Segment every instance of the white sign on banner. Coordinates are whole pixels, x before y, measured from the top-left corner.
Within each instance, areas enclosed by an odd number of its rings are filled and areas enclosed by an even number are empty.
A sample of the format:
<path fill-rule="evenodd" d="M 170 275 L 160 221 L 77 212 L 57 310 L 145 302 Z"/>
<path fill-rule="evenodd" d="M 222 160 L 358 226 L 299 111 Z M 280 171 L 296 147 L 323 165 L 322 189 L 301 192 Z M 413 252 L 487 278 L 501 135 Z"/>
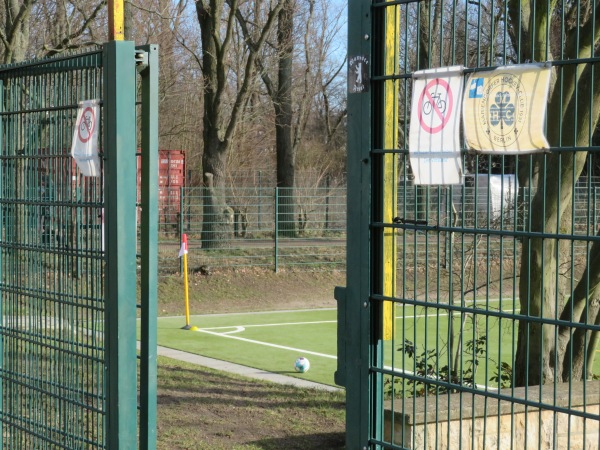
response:
<path fill-rule="evenodd" d="M 72 143 L 71 154 L 80 170 L 83 176 L 100 176 L 100 164 L 98 154 L 98 131 L 100 118 L 99 115 L 99 100 L 87 100 L 79 103 L 79 107 L 76 122 Z"/>
<path fill-rule="evenodd" d="M 453 66 L 414 72 L 413 77 L 413 90 L 411 108 L 411 117 L 409 135 L 409 156 L 415 184 L 436 185 L 463 184 L 462 160 L 459 136 L 460 131 L 461 105 L 463 90 L 463 66 Z"/>

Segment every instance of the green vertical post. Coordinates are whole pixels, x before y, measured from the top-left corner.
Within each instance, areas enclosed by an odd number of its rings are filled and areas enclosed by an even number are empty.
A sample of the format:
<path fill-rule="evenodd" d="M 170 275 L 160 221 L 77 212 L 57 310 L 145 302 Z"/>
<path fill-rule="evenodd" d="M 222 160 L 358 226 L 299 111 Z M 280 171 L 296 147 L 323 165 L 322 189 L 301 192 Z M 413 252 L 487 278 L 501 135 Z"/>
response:
<path fill-rule="evenodd" d="M 182 185 L 180 188 L 180 192 L 179 200 L 180 198 L 179 209 L 180 213 L 179 214 L 179 221 L 178 225 L 179 231 L 178 236 L 179 234 L 179 244 L 181 244 L 183 240 L 184 228 L 184 188 Z M 179 262 L 180 268 L 179 267 L 180 276 L 183 277 L 183 258 L 179 258 Z M 170 163 L 169 166 L 170 168 Z"/>
<path fill-rule="evenodd" d="M 349 450 L 369 448 L 371 403 L 370 398 L 370 374 L 368 362 L 370 358 L 370 258 L 371 182 L 371 92 L 367 75 L 371 74 L 371 2 L 366 0 L 349 0 L 348 15 L 348 43 L 349 75 L 359 71 L 363 76 L 361 80 L 349 76 L 348 92 L 348 129 L 347 166 L 348 171 L 347 202 L 347 287 L 344 298 L 343 314 L 338 317 L 345 322 L 339 326 L 346 331 L 342 349 L 338 350 L 340 356 L 347 355 L 343 366 L 345 374 L 346 400 L 346 445 Z"/>
<path fill-rule="evenodd" d="M 107 448 L 114 450 L 124 450 L 137 448 L 137 364 L 136 341 L 136 186 L 137 173 L 136 160 L 136 77 L 134 43 L 127 41 L 112 41 L 104 45 L 104 177 L 106 252 L 105 298 L 106 386 L 106 436 Z"/>
<path fill-rule="evenodd" d="M 4 372 L 4 353 L 3 344 L 4 338 L 0 333 L 0 372 Z M 0 111 L 4 111 L 4 85 L 3 80 L 0 80 Z M 0 160 L 0 197 L 3 197 L 3 181 L 4 167 L 3 160 Z M 0 412 L 4 413 L 4 401 L 3 382 L 0 378 Z M 0 250 L 0 281 L 4 282 L 3 263 L 2 258 L 3 252 Z M 4 143 L 3 136 L 4 125 L 3 123 L 2 116 L 0 116 L 0 143 Z M 4 228 L 4 213 L 3 215 L 4 208 L 0 207 L 0 226 Z M 3 301 L 4 295 L 0 295 L 0 314 L 4 315 L 4 308 Z M 0 450 L 3 449 L 3 438 L 4 434 L 1 429 L 0 425 Z"/>
<path fill-rule="evenodd" d="M 278 253 L 279 249 L 279 244 L 278 240 L 279 232 L 279 213 L 278 215 L 279 207 L 279 188 L 275 186 L 274 195 L 275 196 L 274 201 L 275 206 L 274 221 L 274 269 L 277 274 L 278 270 L 278 261 L 279 257 Z"/>
<path fill-rule="evenodd" d="M 257 226 L 259 233 L 262 229 L 262 213 L 261 209 L 262 201 L 262 178 L 261 171 L 258 171 L 258 194 L 259 192 L 258 199 L 258 220 L 257 218 L 258 224 Z"/>
<path fill-rule="evenodd" d="M 157 418 L 157 298 L 158 246 L 158 83 L 159 74 L 158 46 L 150 45 L 142 47 L 147 56 L 147 66 L 140 71 L 142 78 L 141 142 L 142 164 L 141 197 L 142 212 L 141 219 L 141 319 L 140 405 L 140 450 L 156 450 Z M 180 234 L 183 227 L 183 207 L 180 211 Z M 183 188 L 181 188 L 181 199 L 183 199 Z"/>

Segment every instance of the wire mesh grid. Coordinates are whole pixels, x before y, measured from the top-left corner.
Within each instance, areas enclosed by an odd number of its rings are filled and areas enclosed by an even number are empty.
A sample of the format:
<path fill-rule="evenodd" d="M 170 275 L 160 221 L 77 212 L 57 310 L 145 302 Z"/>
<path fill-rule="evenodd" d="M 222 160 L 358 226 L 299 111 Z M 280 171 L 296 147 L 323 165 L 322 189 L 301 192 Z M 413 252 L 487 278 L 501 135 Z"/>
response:
<path fill-rule="evenodd" d="M 368 404 L 363 415 L 349 410 L 349 436 L 353 428 L 365 430 L 369 448 L 597 448 L 600 441 L 600 361 L 597 357 L 600 328 L 596 259 L 599 251 L 596 187 L 589 176 L 598 169 L 598 147 L 593 135 L 598 123 L 598 37 L 580 35 L 578 28 L 597 29 L 598 5 L 579 2 L 452 2 L 386 1 L 382 2 L 354 2 L 355 11 L 360 11 L 359 3 L 369 3 L 372 11 L 373 49 L 369 95 L 372 100 L 372 211 L 359 211 L 370 220 L 371 271 L 360 286 L 357 277 L 349 278 L 353 293 L 364 285 L 370 290 L 369 302 L 359 304 L 371 314 L 369 326 L 362 325 L 361 355 L 368 361 L 368 377 L 346 373 L 346 382 L 351 386 L 361 379 L 361 390 L 348 393 L 354 403 Z M 461 64 L 467 67 L 465 76 L 507 65 L 532 61 L 552 61 L 553 88 L 550 92 L 545 128 L 551 148 L 545 153 L 521 156 L 472 154 L 461 149 L 461 164 L 471 175 L 461 187 L 413 186 L 408 144 L 414 71 Z M 391 193 L 388 167 L 400 168 L 399 191 Z M 349 170 L 350 184 L 360 175 Z M 365 261 L 348 260 L 349 267 Z M 576 26 L 568 17 L 578 17 Z"/>
<path fill-rule="evenodd" d="M 104 313 L 103 277 L 104 273 L 102 226 L 103 204 L 103 178 L 82 177 L 69 154 L 79 100 L 102 99 L 102 76 L 101 51 L 5 68 L 0 71 L 2 134 L 0 156 L 1 173 L 0 210 L 2 228 L 1 255 L 0 307 L 2 316 L 0 370 L 2 393 L 0 416 L 4 449 L 104 448 L 104 342 L 102 337 Z"/>

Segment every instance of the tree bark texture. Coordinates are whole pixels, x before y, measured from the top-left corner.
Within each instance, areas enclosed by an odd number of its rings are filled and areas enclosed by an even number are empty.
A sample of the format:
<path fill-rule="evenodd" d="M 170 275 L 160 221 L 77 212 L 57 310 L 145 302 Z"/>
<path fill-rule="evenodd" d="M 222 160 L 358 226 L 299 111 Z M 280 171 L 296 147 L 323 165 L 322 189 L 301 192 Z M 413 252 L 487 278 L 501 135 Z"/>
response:
<path fill-rule="evenodd" d="M 561 268 L 570 265 L 571 253 L 563 251 L 566 242 L 557 238 L 532 236 L 523 238 L 519 290 L 520 314 L 526 318 L 519 321 L 517 348 L 514 365 L 514 382 L 516 386 L 535 385 L 554 381 L 579 380 L 589 374 L 595 351 L 591 347 L 597 345 L 597 333 L 586 332 L 580 325 L 598 322 L 598 302 L 597 285 L 600 280 L 600 249 L 596 242 L 592 245 L 584 275 L 578 279 L 572 292 L 567 280 L 559 274 Z M 575 184 L 587 164 L 588 152 L 579 150 L 527 157 L 521 167 L 519 179 L 521 186 L 529 187 L 533 194 L 530 210 L 531 232 L 545 235 L 568 234 L 572 231 L 571 209 L 573 204 Z M 553 148 L 566 147 L 585 148 L 591 144 L 592 132 L 598 124 L 600 93 L 600 71 L 594 69 L 591 63 L 555 70 L 556 77 L 548 105 L 548 141 Z M 524 58 L 536 61 L 553 60 L 546 30 L 552 28 L 550 21 L 554 4 L 524 2 L 519 24 L 516 16 L 511 18 L 516 27 L 522 27 L 522 36 L 532 36 L 534 51 L 530 50 L 530 40 L 520 48 Z M 590 16 L 580 29 L 567 30 L 564 47 L 565 59 L 585 58 L 593 55 L 599 36 L 597 29 L 600 19 Z M 558 325 L 548 323 L 546 319 L 558 319 L 566 322 Z M 586 39 L 576 41 L 576 34 L 586 32 Z M 571 270 L 570 278 L 576 274 Z"/>
<path fill-rule="evenodd" d="M 274 102 L 275 112 L 276 145 L 277 165 L 278 207 L 278 233 L 282 236 L 295 237 L 296 233 L 294 188 L 295 182 L 295 149 L 293 145 L 292 127 L 293 115 L 292 104 L 293 50 L 293 37 L 295 0 L 286 0 L 284 5 L 279 14 L 277 38 L 278 46 L 278 85 Z"/>
<path fill-rule="evenodd" d="M 215 188 L 213 173 L 204 173 L 203 204 L 203 224 L 201 236 L 202 246 L 203 249 L 214 249 L 227 247 L 232 238 L 234 218 L 234 213 L 232 208 L 227 205 L 221 190 Z"/>
<path fill-rule="evenodd" d="M 233 104 L 227 102 L 231 87 L 228 77 L 229 64 L 228 60 L 236 21 L 241 17 L 237 0 L 198 0 L 195 5 L 201 33 L 202 51 L 202 69 L 204 89 L 203 132 L 203 145 L 202 168 L 204 175 L 204 190 L 203 227 L 201 236 L 203 248 L 217 248 L 225 246 L 231 237 L 233 230 L 233 211 L 225 202 L 223 192 L 227 154 L 231 151 L 234 135 L 241 120 L 256 66 L 256 59 L 273 27 L 283 3 L 277 2 L 269 12 L 264 25 L 260 29 L 256 40 L 247 39 L 248 56 L 244 68 L 237 85 L 237 91 L 233 92 Z"/>

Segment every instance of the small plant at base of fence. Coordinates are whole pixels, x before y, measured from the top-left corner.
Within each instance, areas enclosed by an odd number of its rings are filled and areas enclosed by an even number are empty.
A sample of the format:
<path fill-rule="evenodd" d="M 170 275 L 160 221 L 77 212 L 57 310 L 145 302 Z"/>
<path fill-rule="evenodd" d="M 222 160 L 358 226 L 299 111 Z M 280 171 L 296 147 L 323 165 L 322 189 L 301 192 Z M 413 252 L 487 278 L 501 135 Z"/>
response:
<path fill-rule="evenodd" d="M 496 382 L 500 389 L 506 388 L 510 388 L 512 385 L 513 371 L 511 366 L 505 362 L 501 362 L 500 366 L 493 376 L 490 379 L 490 381 Z"/>
<path fill-rule="evenodd" d="M 470 357 L 461 365 L 460 370 L 451 370 L 447 364 L 439 367 L 438 362 L 440 357 L 437 349 L 425 350 L 419 353 L 414 343 L 407 338 L 397 350 L 401 352 L 407 357 L 414 360 L 413 370 L 415 378 L 406 379 L 399 376 L 386 378 L 384 382 L 384 393 L 387 398 L 417 397 L 429 394 L 436 395 L 457 392 L 457 389 L 453 389 L 451 385 L 476 387 L 475 378 L 480 359 L 486 357 L 486 350 L 487 336 L 483 335 L 473 340 L 469 340 L 464 344 Z M 502 372 L 501 379 L 505 380 L 506 373 Z M 512 371 L 507 364 L 510 373 L 509 380 L 512 376 Z"/>

